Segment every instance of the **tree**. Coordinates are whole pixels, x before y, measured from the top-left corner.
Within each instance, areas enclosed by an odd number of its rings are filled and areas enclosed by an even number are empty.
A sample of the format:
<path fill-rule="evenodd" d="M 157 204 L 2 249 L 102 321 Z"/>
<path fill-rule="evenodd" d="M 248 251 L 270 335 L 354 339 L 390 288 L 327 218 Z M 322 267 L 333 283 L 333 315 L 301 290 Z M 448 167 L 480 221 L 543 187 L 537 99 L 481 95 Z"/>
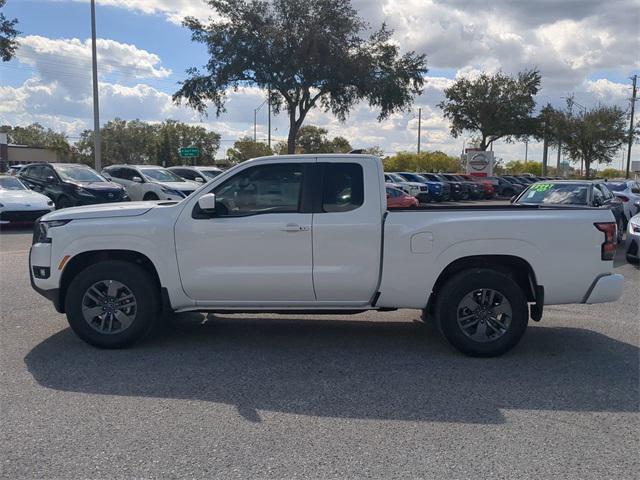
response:
<path fill-rule="evenodd" d="M 448 155 L 439 151 L 434 152 L 424 152 L 419 153 L 400 152 L 392 156 L 383 160 L 385 171 L 433 172 L 458 172 L 462 169 L 460 159 Z"/>
<path fill-rule="evenodd" d="M 17 43 L 15 40 L 16 36 L 20 33 L 14 28 L 18 21 L 17 19 L 8 20 L 4 14 L 0 11 L 0 57 L 4 63 L 12 59 L 15 53 L 17 47 Z M 6 5 L 6 0 L 0 0 L 0 10 Z"/>
<path fill-rule="evenodd" d="M 273 153 L 269 146 L 260 142 L 255 142 L 252 138 L 245 136 L 234 142 L 234 147 L 227 150 L 227 157 L 236 164 L 250 159 L 265 156 L 272 155 Z"/>
<path fill-rule="evenodd" d="M 192 33 L 192 41 L 206 44 L 210 57 L 203 71 L 193 67 L 187 71 L 187 78 L 173 97 L 176 102 L 183 100 L 200 112 L 205 112 L 208 102 L 212 102 L 219 116 L 224 110 L 227 92 L 243 86 L 256 86 L 262 89 L 269 89 L 274 112 L 279 113 L 283 107 L 289 115 L 287 153 L 294 153 L 298 132 L 310 110 L 317 107 L 331 112 L 343 122 L 355 103 L 364 100 L 379 110 L 379 121 L 395 112 L 406 110 L 411 106 L 414 96 L 421 93 L 427 71 L 425 57 L 412 51 L 400 56 L 398 44 L 391 42 L 392 32 L 383 25 L 366 39 L 360 34 L 368 27 L 347 0 L 206 0 L 217 18 L 207 25 L 192 17 L 187 17 L 183 23 Z"/>
<path fill-rule="evenodd" d="M 151 124 L 138 120 L 127 121 L 117 118 L 101 126 L 101 139 L 104 165 L 124 163 L 131 164 L 140 164 L 157 163 L 165 166 L 180 165 L 186 162 L 179 155 L 180 148 L 194 146 L 199 148 L 201 153 L 197 160 L 197 164 L 214 164 L 215 154 L 219 147 L 220 135 L 199 126 L 194 126 L 173 120 L 166 120 L 159 124 Z M 76 144 L 79 161 L 89 164 L 93 164 L 93 130 L 85 130 Z"/>
<path fill-rule="evenodd" d="M 56 132 L 49 128 L 45 128 L 41 125 L 37 123 L 32 124 L 24 127 L 18 126 L 14 127 L 6 125 L 0 127 L 0 132 L 7 133 L 9 142 L 15 144 L 38 148 L 46 148 L 56 151 L 60 158 L 64 158 L 68 157 L 71 151 L 71 147 L 65 134 Z"/>
<path fill-rule="evenodd" d="M 339 136 L 329 140 L 327 136 L 328 132 L 325 128 L 308 125 L 300 128 L 296 140 L 299 153 L 347 153 L 353 150 L 348 140 L 343 137 Z"/>
<path fill-rule="evenodd" d="M 444 91 L 446 99 L 438 104 L 451 124 L 451 134 L 456 138 L 465 131 L 477 133 L 479 148 L 486 150 L 492 143 L 501 138 L 509 140 L 513 138 L 523 137 L 535 132 L 536 123 L 531 117 L 535 104 L 534 97 L 539 91 L 541 80 L 540 72 L 536 68 L 519 73 L 515 78 L 500 72 L 490 75 L 484 73 L 475 78 L 461 78 Z"/>
<path fill-rule="evenodd" d="M 584 162 L 586 177 L 590 177 L 590 168 L 593 163 L 599 163 L 610 164 L 627 138 L 626 113 L 617 106 L 599 106 L 593 109 L 575 114 L 567 111 L 567 135 L 565 139 L 566 149 L 570 158 L 574 161 Z"/>

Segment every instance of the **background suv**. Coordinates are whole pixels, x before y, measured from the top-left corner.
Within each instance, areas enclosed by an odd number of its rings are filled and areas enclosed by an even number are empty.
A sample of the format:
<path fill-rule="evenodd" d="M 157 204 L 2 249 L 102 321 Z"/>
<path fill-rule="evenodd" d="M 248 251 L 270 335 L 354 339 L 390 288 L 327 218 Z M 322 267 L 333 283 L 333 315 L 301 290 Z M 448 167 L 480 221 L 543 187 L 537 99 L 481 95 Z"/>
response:
<path fill-rule="evenodd" d="M 123 187 L 109 181 L 88 166 L 82 164 L 44 163 L 37 163 L 24 166 L 17 175 L 30 189 L 43 194 L 53 200 L 57 209 L 83 205 L 127 201 L 131 200 Z"/>
<path fill-rule="evenodd" d="M 201 184 L 185 180 L 171 171 L 160 166 L 144 165 L 114 165 L 104 169 L 103 173 L 126 189 L 132 200 L 137 201 L 143 200 L 147 201 L 154 200 L 182 200 L 195 191 Z"/>
<path fill-rule="evenodd" d="M 222 170 L 216 167 L 210 166 L 174 166 L 167 169 L 184 179 L 201 183 L 207 183 L 221 173 L 222 173 Z"/>

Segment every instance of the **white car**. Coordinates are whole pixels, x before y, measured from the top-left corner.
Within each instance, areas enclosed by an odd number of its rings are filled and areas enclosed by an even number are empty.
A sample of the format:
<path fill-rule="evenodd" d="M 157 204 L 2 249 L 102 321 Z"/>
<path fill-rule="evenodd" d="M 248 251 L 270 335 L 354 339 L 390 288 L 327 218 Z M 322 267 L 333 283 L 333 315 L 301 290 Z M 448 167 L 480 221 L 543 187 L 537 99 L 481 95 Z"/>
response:
<path fill-rule="evenodd" d="M 114 165 L 103 169 L 102 173 L 114 182 L 124 186 L 132 201 L 167 200 L 182 200 L 195 191 L 201 184 L 186 180 L 167 169 L 159 166 L 147 165 Z"/>
<path fill-rule="evenodd" d="M 428 186 L 422 183 L 408 181 L 396 173 L 385 172 L 384 174 L 385 182 L 397 185 L 398 188 L 408 194 L 417 198 L 420 203 L 427 203 L 431 201 Z"/>
<path fill-rule="evenodd" d="M 33 191 L 29 189 L 17 178 L 13 176 L 0 176 L 0 224 L 7 224 L 11 222 L 31 222 L 44 215 L 54 210 L 54 203 L 50 198 L 44 195 Z"/>
<path fill-rule="evenodd" d="M 352 154 L 315 155 L 269 156 L 243 162 L 224 172 L 181 202 L 131 202 L 80 207 L 50 213 L 36 223 L 30 255 L 32 287 L 51 301 L 59 312 L 66 312 L 71 327 L 80 338 L 102 348 L 121 348 L 133 343 L 155 327 L 162 311 L 331 313 L 344 314 L 373 310 L 381 312 L 401 308 L 423 309 L 424 318 L 438 323 L 445 337 L 462 352 L 479 356 L 498 356 L 516 345 L 526 330 L 529 319 L 541 320 L 545 305 L 614 302 L 622 294 L 624 277 L 614 272 L 616 222 L 611 210 L 585 207 L 497 205 L 489 209 L 482 205 L 388 210 L 382 163 L 376 156 Z"/>
<path fill-rule="evenodd" d="M 640 214 L 637 214 L 629 220 L 627 234 L 625 249 L 627 261 L 631 263 L 640 263 Z"/>
<path fill-rule="evenodd" d="M 634 180 L 613 180 L 606 182 L 606 185 L 611 192 L 617 197 L 621 199 L 623 203 L 624 212 L 627 222 L 635 215 L 639 213 L 640 197 L 640 183 Z"/>
<path fill-rule="evenodd" d="M 194 181 L 198 183 L 207 183 L 223 172 L 223 170 L 213 166 L 175 166 L 167 168 L 184 179 Z"/>

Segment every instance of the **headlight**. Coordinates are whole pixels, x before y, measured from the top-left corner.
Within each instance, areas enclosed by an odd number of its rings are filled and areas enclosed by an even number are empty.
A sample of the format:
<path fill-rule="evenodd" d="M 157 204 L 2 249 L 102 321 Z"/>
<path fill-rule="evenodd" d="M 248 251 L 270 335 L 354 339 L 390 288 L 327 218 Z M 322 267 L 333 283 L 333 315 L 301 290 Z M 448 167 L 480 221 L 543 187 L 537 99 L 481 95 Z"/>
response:
<path fill-rule="evenodd" d="M 178 196 L 183 198 L 186 196 L 180 191 L 176 190 L 166 187 L 161 187 L 161 190 L 166 194 Z"/>
<path fill-rule="evenodd" d="M 54 202 L 50 200 L 48 202 L 47 200 L 47 205 L 50 206 L 54 206 Z"/>
<path fill-rule="evenodd" d="M 629 222 L 629 233 L 640 233 L 640 219 L 634 219 L 632 218 Z"/>
<path fill-rule="evenodd" d="M 94 195 L 81 187 L 78 187 L 78 185 L 75 189 L 76 193 L 80 195 L 80 196 L 93 197 L 94 197 Z"/>
<path fill-rule="evenodd" d="M 36 221 L 35 226 L 34 224 L 33 244 L 38 243 L 51 243 L 51 239 L 48 236 L 49 229 L 65 225 L 72 220 L 55 220 L 53 221 Z"/>

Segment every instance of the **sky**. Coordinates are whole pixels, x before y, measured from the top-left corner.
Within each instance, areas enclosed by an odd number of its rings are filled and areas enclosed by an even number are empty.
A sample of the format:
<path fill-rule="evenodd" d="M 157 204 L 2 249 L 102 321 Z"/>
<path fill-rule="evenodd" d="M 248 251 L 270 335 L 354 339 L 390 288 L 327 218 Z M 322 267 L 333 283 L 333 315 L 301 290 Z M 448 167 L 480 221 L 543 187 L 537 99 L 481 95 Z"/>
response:
<path fill-rule="evenodd" d="M 377 113 L 366 104 L 357 105 L 343 124 L 330 114 L 317 110 L 310 113 L 305 123 L 327 128 L 330 136 L 344 135 L 356 149 L 378 145 L 386 152 L 415 151 L 417 142 L 418 108 L 422 108 L 422 150 L 440 150 L 457 156 L 472 135 L 453 138 L 437 104 L 443 97 L 443 90 L 457 78 L 501 70 L 510 74 L 536 66 L 542 73 L 542 88 L 536 99 L 537 105 L 564 106 L 566 96 L 573 94 L 577 103 L 587 108 L 602 104 L 615 104 L 628 110 L 631 93 L 630 75 L 640 73 L 640 0 L 377 0 L 351 0 L 361 16 L 375 28 L 383 22 L 395 30 L 393 38 L 403 50 L 427 54 L 428 70 L 423 94 L 416 98 L 412 112 L 399 113 L 382 122 L 376 121 Z M 206 117 L 172 102 L 171 97 L 187 68 L 204 64 L 208 58 L 203 45 L 192 42 L 181 22 L 187 14 L 206 20 L 213 12 L 202 0 L 97 0 L 97 25 L 101 124 L 116 117 L 155 122 L 170 118 L 203 126 L 222 135 L 220 158 L 239 136 L 253 135 L 254 111 L 264 102 L 265 93 L 251 87 L 229 95 L 225 113 L 217 118 L 213 109 Z M 0 124 L 23 125 L 35 122 L 66 133 L 73 142 L 82 130 L 92 128 L 90 0 L 8 0 L 2 12 L 9 18 L 18 18 L 19 48 L 13 61 L 0 63 Z M 495 156 L 506 161 L 525 158 L 525 144 L 500 142 L 494 146 Z M 267 140 L 267 109 L 263 105 L 256 114 L 258 139 Z M 273 138 L 286 138 L 288 124 L 285 114 L 273 118 Z M 529 161 L 541 161 L 542 146 L 532 141 L 527 148 Z M 640 160 L 640 146 L 635 147 L 633 159 Z M 620 166 L 622 151 L 613 166 Z"/>

